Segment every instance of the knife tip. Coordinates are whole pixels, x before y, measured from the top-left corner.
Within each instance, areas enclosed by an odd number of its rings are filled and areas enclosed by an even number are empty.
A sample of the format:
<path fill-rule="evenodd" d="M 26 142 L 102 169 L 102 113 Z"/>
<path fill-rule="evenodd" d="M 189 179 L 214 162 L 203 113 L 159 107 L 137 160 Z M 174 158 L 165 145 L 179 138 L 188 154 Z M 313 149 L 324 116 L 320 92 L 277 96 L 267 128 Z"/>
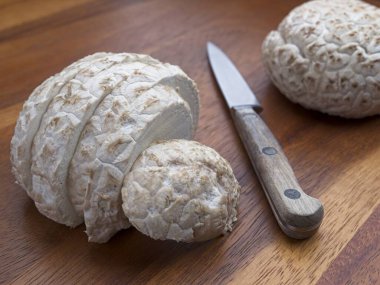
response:
<path fill-rule="evenodd" d="M 210 50 L 211 48 L 215 48 L 216 47 L 214 43 L 210 41 L 207 41 L 207 49 Z"/>

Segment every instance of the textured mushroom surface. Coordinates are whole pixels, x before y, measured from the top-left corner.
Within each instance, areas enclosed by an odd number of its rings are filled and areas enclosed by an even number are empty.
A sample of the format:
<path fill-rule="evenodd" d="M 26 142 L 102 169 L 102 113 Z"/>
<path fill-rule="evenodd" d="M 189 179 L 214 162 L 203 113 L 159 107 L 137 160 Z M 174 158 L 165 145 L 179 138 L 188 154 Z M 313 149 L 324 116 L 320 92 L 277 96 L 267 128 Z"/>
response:
<path fill-rule="evenodd" d="M 374 115 L 380 113 L 380 9 L 364 2 L 356 0 L 318 0 L 308 2 L 294 9 L 280 24 L 277 31 L 272 31 L 265 39 L 262 48 L 264 62 L 274 83 L 283 94 L 291 100 L 308 108 L 334 115 L 350 118 L 359 118 Z"/>
<path fill-rule="evenodd" d="M 120 191 L 125 173 L 128 173 L 134 161 L 140 153 L 154 141 L 158 139 L 185 138 L 192 138 L 192 119 L 188 105 L 180 98 L 174 90 L 159 86 L 155 86 L 137 99 L 127 108 L 122 104 L 124 112 L 117 112 L 118 108 L 113 98 L 103 102 L 102 110 L 107 105 L 110 111 L 100 112 L 92 118 L 76 152 L 80 157 L 78 162 L 76 155 L 72 161 L 70 180 L 73 186 L 78 182 L 77 187 L 68 188 L 80 193 L 85 194 L 84 215 L 86 226 L 86 231 L 89 236 L 90 241 L 106 241 L 115 233 L 127 225 L 127 220 L 121 209 Z M 102 127 L 98 125 L 102 115 L 109 119 Z M 116 113 L 110 113 L 114 107 Z M 128 122 L 125 128 L 125 117 Z M 80 192 L 82 188 L 88 190 Z M 125 116 L 127 111 L 128 117 L 117 116 Z M 95 132 L 100 129 L 101 133 Z"/>
<path fill-rule="evenodd" d="M 133 226 L 143 233 L 155 239 L 170 239 L 187 242 L 208 240 L 232 230 L 232 226 L 236 220 L 236 209 L 240 188 L 227 161 L 220 156 L 215 150 L 193 141 L 179 140 L 172 140 L 157 143 L 147 148 L 135 162 L 131 171 L 125 178 L 122 190 L 123 209 Z"/>
<path fill-rule="evenodd" d="M 130 226 L 121 209 L 121 184 L 125 175 L 142 150 L 155 140 L 177 138 L 192 138 L 197 122 L 199 110 L 198 91 L 193 81 L 178 67 L 160 62 L 148 56 L 135 54 L 97 53 L 76 62 L 48 79 L 36 88 L 24 105 L 19 117 L 11 144 L 12 169 L 18 182 L 33 200 L 41 213 L 53 220 L 71 226 L 76 226 L 85 220 L 90 241 L 105 242 L 118 230 Z"/>
<path fill-rule="evenodd" d="M 96 59 L 102 58 L 107 54 L 103 53 L 96 53 L 96 54 L 88 56 L 74 63 L 67 67 L 59 73 L 47 79 L 33 91 L 29 98 L 24 105 L 17 122 L 14 135 L 11 144 L 11 159 L 13 167 L 12 170 L 19 184 L 28 192 L 31 185 L 31 167 L 30 163 L 31 151 L 30 152 L 31 146 L 34 136 L 38 129 L 42 117 L 45 113 L 51 101 L 58 93 L 64 84 L 75 76 L 83 68 L 93 67 L 97 66 L 98 61 Z"/>

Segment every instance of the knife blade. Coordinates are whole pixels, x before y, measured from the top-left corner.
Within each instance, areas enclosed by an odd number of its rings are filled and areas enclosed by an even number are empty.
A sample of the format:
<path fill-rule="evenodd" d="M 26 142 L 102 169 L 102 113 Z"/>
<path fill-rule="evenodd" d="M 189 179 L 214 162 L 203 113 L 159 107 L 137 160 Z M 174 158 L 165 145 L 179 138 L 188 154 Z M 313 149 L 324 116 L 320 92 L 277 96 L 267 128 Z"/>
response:
<path fill-rule="evenodd" d="M 290 237 L 298 239 L 308 238 L 316 232 L 322 221 L 324 214 L 324 210 L 321 202 L 303 192 L 287 159 L 275 137 L 258 114 L 263 110 L 258 100 L 236 67 L 224 52 L 213 43 L 207 42 L 207 48 L 209 61 L 219 87 L 230 109 L 233 120 L 258 178 L 278 223 L 283 232 Z"/>

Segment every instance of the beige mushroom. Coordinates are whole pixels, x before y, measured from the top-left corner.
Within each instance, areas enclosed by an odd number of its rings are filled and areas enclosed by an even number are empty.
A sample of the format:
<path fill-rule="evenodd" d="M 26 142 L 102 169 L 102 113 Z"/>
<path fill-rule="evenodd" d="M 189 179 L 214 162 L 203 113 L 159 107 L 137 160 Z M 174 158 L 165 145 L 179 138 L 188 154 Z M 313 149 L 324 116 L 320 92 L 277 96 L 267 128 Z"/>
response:
<path fill-rule="evenodd" d="M 143 233 L 155 239 L 169 239 L 186 242 L 203 241 L 216 237 L 232 230 L 232 226 L 236 220 L 236 209 L 240 188 L 227 161 L 222 158 L 215 150 L 193 141 L 179 140 L 172 140 L 155 144 L 146 149 L 134 164 L 132 170 L 125 178 L 122 190 L 123 206 L 124 212 L 133 226 Z"/>
<path fill-rule="evenodd" d="M 18 182 L 33 200 L 41 213 L 54 221 L 73 227 L 85 222 L 89 241 L 101 243 L 108 241 L 117 231 L 131 226 L 123 211 L 121 190 L 125 179 L 139 155 L 153 143 L 159 140 L 184 139 L 192 139 L 198 120 L 199 110 L 198 91 L 195 84 L 179 67 L 162 63 L 146 55 L 130 54 L 97 53 L 79 60 L 44 82 L 36 88 L 24 105 L 19 117 L 11 143 L 11 153 L 12 169 Z M 194 240 L 206 239 L 230 229 L 236 215 L 236 182 L 228 165 L 211 150 L 197 144 L 198 156 L 205 152 L 211 166 L 198 174 L 211 176 L 227 169 L 227 182 L 212 180 L 209 184 L 218 191 L 221 200 L 215 200 L 216 208 L 196 215 L 206 221 L 206 232 L 197 229 Z M 191 160 L 184 157 L 182 161 L 192 164 Z M 168 180 L 172 179 L 173 172 L 168 173 Z M 178 146 L 175 142 L 173 151 L 177 151 Z M 176 238 L 174 232 L 167 238 Z M 211 221 L 220 223 L 209 226 Z M 173 169 L 168 164 L 168 171 Z M 211 191 L 206 189 L 205 195 Z M 232 199 L 227 202 L 222 199 Z"/>
<path fill-rule="evenodd" d="M 262 47 L 264 63 L 274 83 L 283 94 L 291 100 L 305 107 L 333 115 L 349 118 L 359 118 L 374 115 L 380 113 L 380 9 L 364 2 L 356 0 L 315 0 L 306 3 L 292 10 L 289 14 L 280 24 L 277 30 L 270 33 L 266 38 Z"/>

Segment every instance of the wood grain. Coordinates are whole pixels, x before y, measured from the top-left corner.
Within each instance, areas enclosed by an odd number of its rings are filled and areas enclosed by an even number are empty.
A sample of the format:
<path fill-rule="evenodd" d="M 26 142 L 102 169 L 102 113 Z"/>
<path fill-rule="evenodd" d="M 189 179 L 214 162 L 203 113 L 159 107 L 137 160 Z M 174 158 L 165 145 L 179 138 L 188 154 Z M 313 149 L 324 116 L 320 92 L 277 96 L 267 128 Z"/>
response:
<path fill-rule="evenodd" d="M 379 284 L 379 242 L 380 120 L 378 116 L 362 120 L 344 120 L 309 111 L 289 102 L 272 85 L 262 66 L 260 49 L 263 39 L 294 6 L 301 4 L 301 0 L 178 1 L 174 0 L 146 1 L 127 0 L 93 1 L 15 1 L 3 0 L 0 4 L 0 91 L 0 176 L 0 283 L 31 284 L 244 284 Z M 196 139 L 220 152 L 231 164 L 242 187 L 237 226 L 230 235 L 204 243 L 182 244 L 152 240 L 132 229 L 121 232 L 104 245 L 87 243 L 83 225 L 73 230 L 55 223 L 41 216 L 28 196 L 14 183 L 9 160 L 9 145 L 18 113 L 24 101 L 38 84 L 73 61 L 96 51 L 122 51 L 147 53 L 161 60 L 180 65 L 197 83 L 201 93 L 201 115 Z M 325 208 L 325 218 L 318 232 L 309 240 L 295 241 L 287 238 L 278 227 L 235 128 L 228 110 L 214 80 L 207 62 L 205 45 L 208 40 L 213 41 L 229 54 L 261 101 L 265 111 L 261 115 L 282 146 L 304 191 L 322 201 Z M 31 9 L 32 3 L 38 3 L 38 9 Z"/>
<path fill-rule="evenodd" d="M 266 196 L 279 225 L 285 234 L 292 238 L 301 239 L 307 238 L 315 234 L 322 221 L 324 212 L 322 204 L 318 199 L 311 197 L 303 192 L 286 157 L 283 152 L 281 147 L 276 139 L 255 110 L 249 106 L 231 107 L 231 113 L 240 136 Z"/>

